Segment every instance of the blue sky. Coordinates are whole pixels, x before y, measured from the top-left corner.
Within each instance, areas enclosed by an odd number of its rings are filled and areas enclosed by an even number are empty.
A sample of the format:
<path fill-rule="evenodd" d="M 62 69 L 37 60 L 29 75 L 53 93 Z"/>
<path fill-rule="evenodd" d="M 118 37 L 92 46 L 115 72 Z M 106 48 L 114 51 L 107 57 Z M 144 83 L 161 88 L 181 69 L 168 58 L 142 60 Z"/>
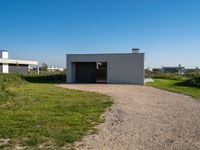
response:
<path fill-rule="evenodd" d="M 92 53 L 131 52 L 131 48 L 140 48 L 146 55 L 146 66 L 152 67 L 167 66 L 178 66 L 178 64 L 188 67 L 200 67 L 200 0 L 0 0 L 0 49 L 8 49 L 10 53 L 10 57 L 15 58 L 37 60 L 41 63 L 45 62 L 49 65 L 65 66 L 65 53 Z"/>

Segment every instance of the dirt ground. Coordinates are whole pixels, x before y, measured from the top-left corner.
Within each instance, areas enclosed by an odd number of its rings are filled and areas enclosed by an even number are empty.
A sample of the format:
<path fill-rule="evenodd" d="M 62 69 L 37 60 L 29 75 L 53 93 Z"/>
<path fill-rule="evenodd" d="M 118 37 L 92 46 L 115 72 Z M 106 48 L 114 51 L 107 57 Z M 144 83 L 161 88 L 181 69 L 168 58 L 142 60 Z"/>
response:
<path fill-rule="evenodd" d="M 200 149 L 200 100 L 196 100 L 188 96 L 169 92 L 146 86 L 128 85 L 92 84 L 64 84 L 59 86 L 66 88 L 82 90 L 92 91 L 109 95 L 114 98 L 114 105 L 110 108 L 109 108 L 105 114 L 105 123 L 101 124 L 97 127 L 99 130 L 97 134 L 87 136 L 80 142 L 75 143 L 76 149 L 107 150 L 138 150 L 142 149 L 155 150 L 165 149 L 190 150 L 195 150 Z"/>

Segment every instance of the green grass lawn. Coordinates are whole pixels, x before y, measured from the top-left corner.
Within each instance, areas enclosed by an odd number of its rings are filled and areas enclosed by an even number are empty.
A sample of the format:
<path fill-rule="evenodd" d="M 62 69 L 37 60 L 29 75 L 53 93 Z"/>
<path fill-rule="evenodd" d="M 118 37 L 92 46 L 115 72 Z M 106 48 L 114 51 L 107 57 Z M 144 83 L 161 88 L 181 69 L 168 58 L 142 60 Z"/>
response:
<path fill-rule="evenodd" d="M 111 97 L 91 92 L 84 92 L 73 90 L 64 89 L 56 87 L 52 84 L 24 83 L 9 87 L 9 93 L 13 94 L 7 99 L 0 98 L 0 139 L 11 139 L 8 145 L 0 145 L 0 149 L 7 147 L 12 148 L 17 144 L 31 148 L 36 148 L 42 144 L 49 144 L 54 146 L 58 148 L 68 143 L 72 143 L 79 140 L 89 132 L 95 132 L 94 126 L 102 122 L 101 115 L 112 103 Z"/>
<path fill-rule="evenodd" d="M 154 79 L 155 82 L 150 82 L 145 84 L 148 85 L 158 88 L 163 89 L 174 92 L 179 93 L 180 93 L 191 96 L 195 98 L 198 98 L 199 100 L 200 96 L 200 88 L 196 87 L 192 87 L 184 86 L 177 85 L 175 84 L 179 82 L 178 80 L 164 79 Z"/>

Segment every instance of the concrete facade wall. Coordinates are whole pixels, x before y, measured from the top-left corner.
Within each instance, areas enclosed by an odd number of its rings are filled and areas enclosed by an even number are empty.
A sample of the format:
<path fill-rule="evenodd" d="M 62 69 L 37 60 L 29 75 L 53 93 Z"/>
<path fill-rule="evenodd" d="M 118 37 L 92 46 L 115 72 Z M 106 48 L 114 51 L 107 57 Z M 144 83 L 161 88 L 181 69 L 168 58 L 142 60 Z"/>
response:
<path fill-rule="evenodd" d="M 3 64 L 2 67 L 2 72 L 5 73 L 9 73 L 9 65 L 7 64 Z"/>
<path fill-rule="evenodd" d="M 138 84 L 143 85 L 144 83 L 144 53 L 132 53 L 128 54 L 71 54 L 67 55 L 67 82 L 70 83 L 74 83 L 75 81 L 75 62 L 107 62 L 107 83 L 121 83 L 134 84 Z"/>
<path fill-rule="evenodd" d="M 28 65 L 21 65 L 9 64 L 9 73 L 28 73 Z"/>

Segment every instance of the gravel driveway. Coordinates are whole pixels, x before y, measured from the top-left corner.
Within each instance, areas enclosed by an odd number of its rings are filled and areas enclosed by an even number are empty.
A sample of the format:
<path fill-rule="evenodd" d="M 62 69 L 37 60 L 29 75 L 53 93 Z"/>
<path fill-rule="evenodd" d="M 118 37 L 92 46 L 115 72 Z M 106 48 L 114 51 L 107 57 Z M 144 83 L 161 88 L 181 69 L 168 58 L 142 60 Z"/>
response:
<path fill-rule="evenodd" d="M 114 105 L 106 112 L 105 117 L 106 121 L 98 126 L 99 132 L 96 134 L 87 136 L 80 142 L 76 143 L 76 148 L 78 149 L 111 150 L 109 149 L 118 150 L 135 150 L 146 149 L 150 150 L 171 149 L 176 149 L 180 150 L 189 149 L 193 150 L 200 149 L 200 101 L 194 99 L 188 96 L 169 92 L 146 86 L 128 85 L 90 84 L 64 84 L 59 86 L 66 88 L 82 90 L 93 91 L 109 95 L 114 98 Z"/>

